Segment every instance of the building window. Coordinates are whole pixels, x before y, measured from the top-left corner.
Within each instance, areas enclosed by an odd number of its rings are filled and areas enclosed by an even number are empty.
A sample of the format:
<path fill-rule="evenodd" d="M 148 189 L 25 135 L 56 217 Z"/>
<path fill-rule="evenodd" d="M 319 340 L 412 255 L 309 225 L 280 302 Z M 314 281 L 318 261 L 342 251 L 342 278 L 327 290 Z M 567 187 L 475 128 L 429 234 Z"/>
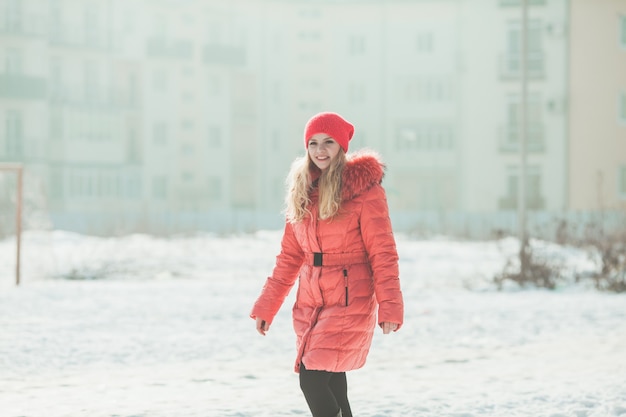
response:
<path fill-rule="evenodd" d="M 429 32 L 425 33 L 418 33 L 416 40 L 416 49 L 418 53 L 431 53 L 433 50 L 433 34 Z"/>
<path fill-rule="evenodd" d="M 100 185 L 101 195 L 104 196 L 111 196 L 112 194 L 112 185 L 111 176 L 109 172 L 107 171 L 103 171 L 100 175 Z"/>
<path fill-rule="evenodd" d="M 85 30 L 85 41 L 86 45 L 93 46 L 99 46 L 99 24 L 98 17 L 100 14 L 98 10 L 96 5 L 90 4 L 85 6 L 84 12 Z"/>
<path fill-rule="evenodd" d="M 431 103 L 452 101 L 454 94 L 453 84 L 450 77 L 442 76 L 421 76 L 417 77 L 405 77 L 398 80 L 396 84 L 397 97 L 401 100 L 409 102 L 422 103 Z"/>
<path fill-rule="evenodd" d="M 77 174 L 73 172 L 72 172 L 69 177 L 69 196 L 73 197 L 78 196 L 78 181 Z"/>
<path fill-rule="evenodd" d="M 300 101 L 298 104 L 298 108 L 303 111 L 310 112 L 315 112 L 320 111 L 321 106 L 320 102 L 316 101 Z"/>
<path fill-rule="evenodd" d="M 50 184 L 50 197 L 54 199 L 58 199 L 63 197 L 64 195 L 63 171 L 57 167 L 53 167 L 51 171 Z"/>
<path fill-rule="evenodd" d="M 221 179 L 218 177 L 209 177 L 208 182 L 208 198 L 211 200 L 215 201 L 220 199 L 222 194 L 222 188 Z"/>
<path fill-rule="evenodd" d="M 159 92 L 163 92 L 167 91 L 168 85 L 168 72 L 164 69 L 157 69 L 152 74 L 152 83 L 154 90 Z"/>
<path fill-rule="evenodd" d="M 311 42 L 318 41 L 322 38 L 320 32 L 316 31 L 300 31 L 298 34 L 299 39 L 302 41 L 307 41 Z"/>
<path fill-rule="evenodd" d="M 50 139 L 53 141 L 57 141 L 63 139 L 63 114 L 61 110 L 57 107 L 53 107 L 50 111 L 50 127 L 49 125 Z"/>
<path fill-rule="evenodd" d="M 137 133 L 137 129 L 134 127 L 128 127 L 128 139 L 127 146 L 128 158 L 128 162 L 135 163 L 140 161 L 141 157 L 141 152 L 139 144 L 139 138 Z"/>
<path fill-rule="evenodd" d="M 194 153 L 194 145 L 190 143 L 185 143 L 181 144 L 181 154 L 187 156 L 192 156 Z"/>
<path fill-rule="evenodd" d="M 321 13 L 319 9 L 311 8 L 303 8 L 298 11 L 298 13 L 299 17 L 307 19 L 314 19 L 319 18 L 321 17 Z"/>
<path fill-rule="evenodd" d="M 626 199 L 626 165 L 623 165 L 619 167 L 618 176 L 618 193 L 620 198 L 625 199 Z"/>
<path fill-rule="evenodd" d="M 124 13 L 123 18 L 123 22 L 122 26 L 124 31 L 125 32 L 129 34 L 134 32 L 135 31 L 136 23 L 136 16 L 134 16 L 130 10 L 126 10 Z"/>
<path fill-rule="evenodd" d="M 522 39 L 522 29 L 520 20 L 509 22 L 505 51 L 501 60 L 501 73 L 504 78 L 520 78 L 522 70 L 521 63 Z M 526 65 L 527 76 L 531 78 L 542 78 L 544 75 L 544 68 L 545 64 L 542 43 L 543 26 L 541 21 L 537 19 L 533 19 L 528 22 L 527 60 Z"/>
<path fill-rule="evenodd" d="M 7 48 L 5 55 L 5 72 L 8 74 L 22 74 L 22 54 L 20 50 L 16 48 Z"/>
<path fill-rule="evenodd" d="M 211 149 L 221 148 L 222 144 L 222 135 L 221 130 L 219 126 L 209 126 L 208 131 L 208 144 Z"/>
<path fill-rule="evenodd" d="M 365 37 L 361 35 L 353 35 L 349 37 L 348 50 L 349 55 L 355 56 L 360 55 L 365 55 Z"/>
<path fill-rule="evenodd" d="M 545 209 L 545 201 L 542 195 L 542 181 L 539 167 L 530 165 L 527 169 L 526 193 L 525 197 L 527 209 L 536 210 Z M 518 204 L 519 176 L 519 167 L 510 167 L 506 179 L 506 189 L 505 196 L 499 200 L 499 208 L 503 210 L 512 210 L 517 208 Z"/>
<path fill-rule="evenodd" d="M 16 157 L 18 158 L 23 157 L 23 125 L 22 114 L 17 111 L 7 111 L 6 116 L 6 123 L 5 127 L 6 137 L 6 155 L 9 157 Z"/>
<path fill-rule="evenodd" d="M 61 58 L 53 58 L 50 62 L 50 79 L 48 85 L 49 90 L 51 99 L 55 101 L 59 101 L 63 99 L 63 64 Z"/>
<path fill-rule="evenodd" d="M 166 145 L 168 141 L 168 125 L 162 121 L 161 123 L 155 123 L 153 127 L 153 143 L 157 145 Z"/>
<path fill-rule="evenodd" d="M 521 96 L 517 94 L 508 95 L 508 102 L 505 108 L 505 124 L 501 131 L 499 142 L 499 149 L 504 152 L 519 152 L 521 142 L 522 126 L 521 113 L 522 109 Z M 538 94 L 530 94 L 527 106 L 527 139 L 526 148 L 528 152 L 543 152 L 545 149 L 545 131 L 543 123 L 542 105 L 541 96 Z"/>
<path fill-rule="evenodd" d="M 186 91 L 182 93 L 182 100 L 188 103 L 193 102 L 195 97 L 194 98 L 194 94 L 190 91 Z"/>
<path fill-rule="evenodd" d="M 158 177 L 154 177 L 152 183 L 152 197 L 159 200 L 163 200 L 167 198 L 167 178 L 164 176 L 160 176 Z"/>
<path fill-rule="evenodd" d="M 50 0 L 49 5 L 49 35 L 52 42 L 60 42 L 62 38 L 62 11 L 61 7 L 60 0 Z"/>
<path fill-rule="evenodd" d="M 152 28 L 151 32 L 153 37 L 159 39 L 166 39 L 168 35 L 168 20 L 164 14 L 159 14 L 152 17 Z"/>
<path fill-rule="evenodd" d="M 216 97 L 220 95 L 221 89 L 221 81 L 219 76 L 215 75 L 210 75 L 208 78 L 208 85 L 207 92 L 208 90 L 208 95 L 212 97 Z"/>
<path fill-rule="evenodd" d="M 181 70 L 182 75 L 187 79 L 192 78 L 193 78 L 194 74 L 194 70 L 192 67 L 188 66 L 184 66 Z"/>
<path fill-rule="evenodd" d="M 126 191 L 125 195 L 130 199 L 137 199 L 141 197 L 141 181 L 139 177 L 133 177 L 129 178 L 126 184 Z"/>
<path fill-rule="evenodd" d="M 500 0 L 500 5 L 503 6 L 520 6 L 521 4 L 521 0 Z M 528 5 L 544 5 L 546 4 L 546 0 L 528 0 Z"/>
<path fill-rule="evenodd" d="M 403 126 L 397 129 L 396 138 L 397 149 L 400 151 L 418 151 L 422 152 L 431 151 L 446 151 L 454 149 L 455 145 L 455 130 L 452 125 L 431 123 L 409 126 Z"/>
<path fill-rule="evenodd" d="M 222 24 L 217 20 L 208 20 L 206 28 L 206 38 L 208 44 L 220 44 L 222 40 Z M 215 15 L 217 15 L 220 13 L 218 11 L 214 11 Z"/>
<path fill-rule="evenodd" d="M 84 97 L 87 102 L 96 102 L 99 97 L 98 85 L 99 75 L 99 68 L 95 62 L 86 62 L 84 68 Z"/>
<path fill-rule="evenodd" d="M 281 102 L 281 86 L 280 82 L 276 81 L 271 84 L 270 88 L 270 92 L 271 98 L 273 103 L 278 104 Z"/>
<path fill-rule="evenodd" d="M 22 31 L 22 19 L 21 0 L 6 0 L 5 10 L 6 14 L 5 20 L 7 28 L 9 32 L 18 33 Z"/>
<path fill-rule="evenodd" d="M 353 104 L 365 102 L 366 90 L 365 85 L 361 83 L 353 83 L 349 85 L 348 97 L 348 101 Z"/>
<path fill-rule="evenodd" d="M 88 172 L 81 170 L 72 172 L 70 179 L 70 195 L 76 197 L 87 197 L 92 195 L 92 175 Z"/>
<path fill-rule="evenodd" d="M 626 48 L 626 16 L 622 15 L 620 18 L 620 42 L 622 47 Z"/>
<path fill-rule="evenodd" d="M 137 75 L 133 73 L 128 76 L 128 92 L 129 102 L 128 104 L 134 107 L 138 104 L 139 100 L 139 84 L 137 79 Z"/>

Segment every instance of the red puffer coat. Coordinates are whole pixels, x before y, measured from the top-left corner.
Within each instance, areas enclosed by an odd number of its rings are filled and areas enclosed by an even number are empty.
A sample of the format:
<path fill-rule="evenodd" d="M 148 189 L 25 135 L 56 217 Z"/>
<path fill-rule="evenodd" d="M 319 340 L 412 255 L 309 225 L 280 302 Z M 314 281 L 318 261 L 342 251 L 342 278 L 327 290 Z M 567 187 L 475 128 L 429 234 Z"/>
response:
<path fill-rule="evenodd" d="M 342 178 L 342 205 L 340 214 L 329 220 L 317 220 L 316 215 L 294 224 L 286 223 L 279 254 L 274 268 L 252 310 L 251 318 L 259 317 L 271 323 L 298 276 L 299 284 L 293 311 L 293 323 L 297 338 L 297 354 L 295 371 L 299 372 L 300 362 L 304 363 L 307 369 L 340 372 L 356 369 L 364 365 L 369 351 L 378 314 L 378 322 L 403 323 L 403 301 L 399 282 L 398 257 L 389 217 L 385 192 L 381 185 L 385 167 L 374 153 L 350 154 Z M 310 213 L 317 213 L 317 197 L 315 191 L 311 196 Z"/>

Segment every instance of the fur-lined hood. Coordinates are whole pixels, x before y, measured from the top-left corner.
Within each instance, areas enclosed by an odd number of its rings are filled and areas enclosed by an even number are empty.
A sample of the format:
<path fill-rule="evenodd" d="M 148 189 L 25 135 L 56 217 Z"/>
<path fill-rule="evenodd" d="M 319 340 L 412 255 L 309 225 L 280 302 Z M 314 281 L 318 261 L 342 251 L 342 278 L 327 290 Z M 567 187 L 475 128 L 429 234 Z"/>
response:
<path fill-rule="evenodd" d="M 373 186 L 381 183 L 387 166 L 381 160 L 379 154 L 374 151 L 368 150 L 351 153 L 347 155 L 347 162 L 342 175 L 342 197 L 343 201 L 348 201 L 355 198 L 371 188 Z"/>

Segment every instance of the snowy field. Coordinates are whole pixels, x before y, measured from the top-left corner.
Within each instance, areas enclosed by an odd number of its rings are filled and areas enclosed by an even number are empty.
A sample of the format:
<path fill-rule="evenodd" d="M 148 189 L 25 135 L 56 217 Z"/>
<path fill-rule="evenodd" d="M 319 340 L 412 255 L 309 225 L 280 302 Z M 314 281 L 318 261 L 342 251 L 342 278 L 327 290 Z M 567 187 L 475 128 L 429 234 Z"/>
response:
<path fill-rule="evenodd" d="M 248 236 L 222 237 L 205 235 L 164 239 L 140 235 L 108 239 L 58 232 L 27 232 L 23 240 L 23 280 L 20 288 L 13 287 L 14 239 L 0 240 L 0 417 L 132 416 L 137 417 L 206 417 L 309 416 L 293 367 L 295 338 L 291 328 L 290 313 L 294 290 L 265 338 L 258 335 L 248 314 L 278 253 L 280 232 L 270 231 Z M 366 367 L 348 374 L 351 401 L 355 417 L 443 417 L 516 416 L 581 417 L 626 416 L 626 296 L 597 292 L 587 284 L 564 283 L 554 291 L 508 288 L 498 292 L 490 281 L 518 247 L 515 239 L 471 243 L 446 239 L 415 240 L 398 235 L 401 277 L 406 307 L 406 323 L 399 333 L 384 336 L 378 330 Z M 535 248 L 572 273 L 592 270 L 596 267 L 585 252 L 534 241 Z"/>

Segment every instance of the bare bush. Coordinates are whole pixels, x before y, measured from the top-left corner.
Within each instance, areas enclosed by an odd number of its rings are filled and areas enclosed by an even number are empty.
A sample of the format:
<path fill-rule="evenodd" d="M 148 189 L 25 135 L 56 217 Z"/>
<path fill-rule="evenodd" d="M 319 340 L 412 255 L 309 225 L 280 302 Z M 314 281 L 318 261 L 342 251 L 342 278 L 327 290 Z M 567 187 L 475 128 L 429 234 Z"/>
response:
<path fill-rule="evenodd" d="M 584 249 L 588 252 L 590 259 L 594 260 L 597 265 L 596 271 L 589 274 L 579 275 L 575 278 L 579 281 L 591 279 L 596 289 L 603 291 L 618 292 L 626 292 L 626 228 L 614 228 L 608 232 L 601 215 L 596 221 L 591 221 L 582 226 L 582 232 L 577 236 L 570 232 L 576 228 L 574 224 L 568 223 L 564 220 L 560 222 L 557 231 L 556 239 L 558 244 L 567 244 Z"/>
<path fill-rule="evenodd" d="M 494 282 L 500 290 L 506 281 L 511 281 L 517 284 L 521 287 L 533 286 L 538 288 L 555 289 L 557 285 L 562 278 L 562 267 L 552 262 L 545 256 L 541 256 L 531 248 L 532 247 L 528 244 L 522 246 L 518 255 L 510 257 L 507 261 L 501 273 L 497 274 L 494 278 Z"/>
<path fill-rule="evenodd" d="M 591 276 L 597 289 L 601 290 L 621 293 L 626 291 L 626 231 L 618 231 L 609 233 L 605 233 L 602 228 L 594 224 L 589 224 L 586 230 L 585 237 L 582 243 L 590 249 L 590 254 L 595 256 L 599 263 L 598 271 Z"/>

